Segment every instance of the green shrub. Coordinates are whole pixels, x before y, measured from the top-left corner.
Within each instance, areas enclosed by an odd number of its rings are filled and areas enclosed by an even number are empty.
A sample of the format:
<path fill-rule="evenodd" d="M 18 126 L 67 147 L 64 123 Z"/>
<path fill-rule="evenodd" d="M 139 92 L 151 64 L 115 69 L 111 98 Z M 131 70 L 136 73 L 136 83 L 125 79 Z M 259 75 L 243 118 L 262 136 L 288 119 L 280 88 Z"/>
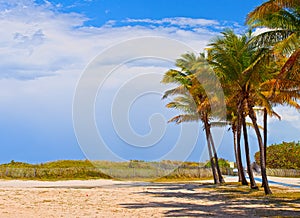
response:
<path fill-rule="evenodd" d="M 283 142 L 280 144 L 273 144 L 267 147 L 267 168 L 278 169 L 300 169 L 300 142 Z M 256 152 L 258 153 L 255 153 L 255 158 L 256 162 L 260 165 L 260 152 Z"/>
<path fill-rule="evenodd" d="M 230 165 L 228 161 L 222 158 L 219 158 L 218 161 L 220 168 L 230 168 Z M 211 163 L 209 160 L 205 165 L 205 167 L 211 167 Z"/>

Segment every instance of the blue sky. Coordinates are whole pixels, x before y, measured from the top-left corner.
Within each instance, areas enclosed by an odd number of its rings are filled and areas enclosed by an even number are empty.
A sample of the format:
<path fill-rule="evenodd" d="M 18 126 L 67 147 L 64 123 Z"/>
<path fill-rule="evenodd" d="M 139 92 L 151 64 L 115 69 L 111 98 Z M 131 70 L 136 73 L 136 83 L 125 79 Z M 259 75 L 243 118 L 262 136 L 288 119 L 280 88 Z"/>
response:
<path fill-rule="evenodd" d="M 0 27 L 3 31 L 0 38 L 0 144 L 1 148 L 0 162 L 19 161 L 38 162 L 62 159 L 85 159 L 84 150 L 85 145 L 78 144 L 73 125 L 73 100 L 79 80 L 94 58 L 110 47 L 133 38 L 146 36 L 163 37 L 180 41 L 199 53 L 209 41 L 225 28 L 233 28 L 238 32 L 245 30 L 244 21 L 246 14 L 264 1 L 254 0 L 241 1 L 237 0 L 188 1 L 178 0 L 153 1 L 122 0 L 48 1 L 16 0 L 6 1 L 0 0 Z M 112 122 L 111 111 L 112 100 L 120 88 L 125 87 L 135 78 L 139 78 L 141 72 L 148 75 L 156 73 L 162 74 L 168 69 L 173 67 L 173 63 L 149 58 L 124 64 L 115 70 L 95 98 L 95 120 L 99 133 L 114 152 L 125 160 L 134 159 L 156 160 L 161 158 L 172 149 L 180 137 L 183 127 L 165 122 L 177 112 L 163 108 L 167 101 L 161 101 L 159 93 L 140 96 L 133 102 L 127 112 L 132 130 L 140 136 L 145 137 L 151 131 L 151 127 L 161 127 L 164 132 L 159 142 L 145 149 L 141 145 L 129 146 L 114 128 L 116 123 Z M 298 141 L 300 117 L 298 113 L 290 109 L 278 108 L 277 112 L 282 115 L 282 122 L 270 119 L 270 143 L 294 140 Z M 223 130 L 213 132 L 219 145 L 220 156 L 233 161 L 233 151 L 230 132 Z M 202 129 L 199 127 L 197 146 L 190 146 L 191 154 L 188 160 L 207 159 Z M 149 84 L 160 83 L 156 76 L 152 81 L 136 80 L 144 87 L 150 87 Z M 258 151 L 254 135 L 250 133 L 252 152 Z M 158 118 L 151 126 L 151 115 L 160 113 L 165 119 Z M 118 63 L 116 56 L 110 64 Z M 135 84 L 128 88 L 135 89 Z M 180 155 L 173 158 L 180 159 Z M 191 124 L 190 128 L 196 127 Z"/>

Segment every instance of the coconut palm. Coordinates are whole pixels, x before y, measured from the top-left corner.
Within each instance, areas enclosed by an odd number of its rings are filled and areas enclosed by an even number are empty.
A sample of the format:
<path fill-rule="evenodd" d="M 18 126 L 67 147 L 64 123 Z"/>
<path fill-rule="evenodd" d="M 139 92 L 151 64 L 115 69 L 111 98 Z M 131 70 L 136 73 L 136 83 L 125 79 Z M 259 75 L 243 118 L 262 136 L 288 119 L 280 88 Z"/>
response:
<path fill-rule="evenodd" d="M 213 40 L 208 51 L 209 53 L 209 62 L 218 76 L 219 76 L 226 96 L 231 107 L 236 109 L 237 115 L 237 143 L 240 144 L 241 130 L 246 116 L 249 116 L 252 122 L 257 137 L 259 148 L 261 152 L 261 165 L 262 179 L 264 183 L 264 188 L 266 195 L 271 193 L 268 183 L 266 172 L 266 166 L 263 150 L 264 148 L 262 139 L 254 108 L 259 99 L 263 99 L 267 101 L 262 94 L 260 88 L 260 84 L 270 79 L 270 70 L 268 65 L 270 56 L 268 49 L 262 48 L 256 48 L 252 46 L 250 42 L 251 36 L 251 32 L 245 35 L 238 36 L 231 30 L 227 30 L 222 33 L 222 37 L 219 37 Z M 271 103 L 265 105 L 271 110 Z M 253 178 L 250 185 L 255 187 Z"/>
<path fill-rule="evenodd" d="M 213 82 L 208 75 L 202 76 L 210 71 L 206 69 L 207 65 L 203 55 L 197 56 L 191 53 L 183 54 L 176 62 L 176 66 L 180 68 L 180 70 L 174 70 L 172 69 L 165 73 L 162 83 L 175 83 L 179 85 L 179 86 L 173 89 L 166 91 L 163 97 L 164 98 L 171 95 L 185 95 L 185 100 L 187 100 L 187 95 L 191 96 L 188 98 L 193 100 L 194 106 L 190 106 L 189 113 L 187 114 L 181 115 L 174 117 L 171 121 L 178 123 L 186 121 L 192 121 L 196 117 L 203 122 L 207 143 L 215 183 L 222 183 L 224 182 L 218 162 L 218 156 L 214 144 L 213 138 L 211 132 L 210 118 L 211 114 L 211 106 L 218 103 L 217 99 L 208 99 L 207 91 L 200 83 L 198 79 L 198 75 L 201 74 L 202 81 L 207 85 Z M 184 108 L 180 101 L 168 103 L 167 107 L 174 107 L 182 110 Z M 182 96 L 176 100 L 184 100 Z M 187 101 L 182 101 L 186 103 Z M 186 112 L 188 110 L 183 110 Z"/>
<path fill-rule="evenodd" d="M 273 73 L 269 74 L 269 78 L 265 82 L 260 85 L 260 91 L 264 97 L 259 99 L 260 103 L 258 103 L 260 107 L 263 112 L 264 134 L 264 140 L 265 152 L 266 154 L 267 138 L 267 120 L 268 116 L 274 116 L 280 119 L 280 115 L 278 115 L 274 110 L 269 110 L 278 105 L 284 105 L 295 108 L 299 110 L 300 108 L 298 103 L 300 90 L 300 86 L 299 79 L 297 79 L 293 73 L 284 75 L 280 72 L 282 72 L 282 68 L 285 64 L 288 58 L 281 54 L 277 54 L 273 60 L 272 59 L 273 63 L 270 63 L 271 69 L 273 69 Z M 273 105 L 270 107 L 267 105 L 271 103 Z"/>
<path fill-rule="evenodd" d="M 279 74 L 279 78 L 283 78 L 287 76 L 299 78 L 300 50 L 300 0 L 269 0 L 258 7 L 254 10 L 248 14 L 246 22 L 250 27 L 254 28 L 261 27 L 259 28 L 265 27 L 269 29 L 262 33 L 253 39 L 253 41 L 257 46 L 261 47 L 272 46 L 275 55 L 281 55 L 282 53 L 288 57 L 287 61 L 285 63 L 281 69 L 281 73 Z"/>
<path fill-rule="evenodd" d="M 273 92 L 278 84 L 286 84 L 296 80 L 299 81 L 300 46 L 300 2 L 297 0 L 269 0 L 248 14 L 246 22 L 253 28 L 260 27 L 265 27 L 269 28 L 268 30 L 255 37 L 253 41 L 255 45 L 260 47 L 265 46 L 273 46 L 273 51 L 276 56 L 280 56 L 277 60 L 285 59 L 284 56 L 288 57 L 282 65 L 281 67 L 281 71 L 278 75 L 276 83 L 274 83 Z M 264 139 L 265 145 L 267 141 L 267 127 L 265 124 Z M 266 125 L 267 114 L 268 112 L 266 108 L 264 111 L 264 122 Z"/>

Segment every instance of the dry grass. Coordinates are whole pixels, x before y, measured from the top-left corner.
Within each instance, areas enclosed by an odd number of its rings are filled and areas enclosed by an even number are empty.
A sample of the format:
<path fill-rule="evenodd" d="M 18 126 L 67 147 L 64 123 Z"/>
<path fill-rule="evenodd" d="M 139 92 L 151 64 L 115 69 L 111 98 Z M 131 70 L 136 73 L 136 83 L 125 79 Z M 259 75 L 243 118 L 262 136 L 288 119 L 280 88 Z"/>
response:
<path fill-rule="evenodd" d="M 265 195 L 263 188 L 259 186 L 261 186 L 261 184 L 257 184 L 259 188 L 258 190 L 254 190 L 247 186 L 242 185 L 237 182 L 233 182 L 229 183 L 225 183 L 224 185 L 214 186 L 213 188 L 209 187 L 207 187 L 207 189 L 211 189 L 213 191 L 219 192 L 226 195 L 226 197 L 231 198 L 262 198 L 276 200 L 280 201 L 285 200 L 300 200 L 300 190 L 298 189 L 285 188 L 273 186 L 271 187 L 272 191 L 272 195 Z"/>

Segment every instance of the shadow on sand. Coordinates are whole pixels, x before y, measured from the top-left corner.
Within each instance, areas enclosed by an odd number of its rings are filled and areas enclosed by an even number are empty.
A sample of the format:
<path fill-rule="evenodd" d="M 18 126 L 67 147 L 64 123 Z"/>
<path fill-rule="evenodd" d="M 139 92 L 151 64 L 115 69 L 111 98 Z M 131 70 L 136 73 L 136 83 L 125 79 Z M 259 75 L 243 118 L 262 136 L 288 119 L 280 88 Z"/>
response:
<path fill-rule="evenodd" d="M 147 203 L 123 203 L 122 206 L 128 209 L 147 208 L 151 208 L 154 210 L 157 208 L 165 208 L 165 217 L 209 217 L 213 216 L 218 217 L 300 217 L 300 199 L 290 200 L 277 199 L 270 197 L 247 197 L 248 191 L 234 190 L 234 187 L 227 190 L 217 191 L 206 189 L 216 187 L 211 184 L 164 184 L 149 183 L 147 186 L 147 191 L 137 193 L 143 195 L 149 195 L 155 200 Z M 232 193 L 238 194 L 239 198 L 233 198 Z"/>

